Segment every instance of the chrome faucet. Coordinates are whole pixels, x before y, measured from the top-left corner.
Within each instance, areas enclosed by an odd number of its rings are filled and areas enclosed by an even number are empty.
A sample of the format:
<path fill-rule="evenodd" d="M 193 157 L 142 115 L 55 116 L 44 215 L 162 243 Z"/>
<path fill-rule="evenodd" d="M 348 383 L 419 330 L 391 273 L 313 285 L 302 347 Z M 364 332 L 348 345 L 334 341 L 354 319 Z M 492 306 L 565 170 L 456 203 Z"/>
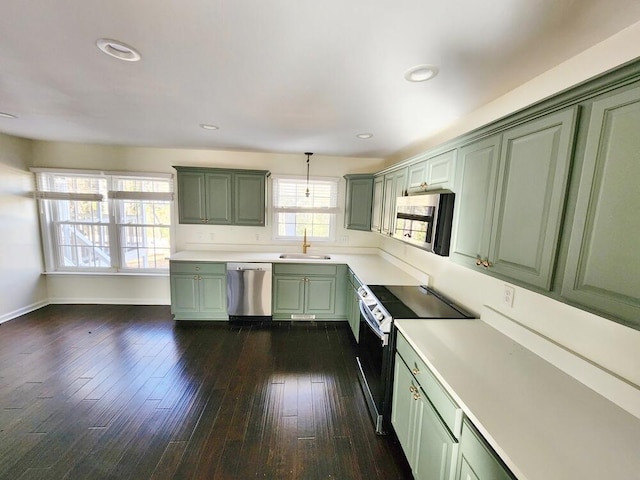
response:
<path fill-rule="evenodd" d="M 307 250 L 311 245 L 307 243 L 307 236 L 306 227 L 304 230 L 304 235 L 302 247 L 302 253 L 305 254 L 307 253 Z"/>

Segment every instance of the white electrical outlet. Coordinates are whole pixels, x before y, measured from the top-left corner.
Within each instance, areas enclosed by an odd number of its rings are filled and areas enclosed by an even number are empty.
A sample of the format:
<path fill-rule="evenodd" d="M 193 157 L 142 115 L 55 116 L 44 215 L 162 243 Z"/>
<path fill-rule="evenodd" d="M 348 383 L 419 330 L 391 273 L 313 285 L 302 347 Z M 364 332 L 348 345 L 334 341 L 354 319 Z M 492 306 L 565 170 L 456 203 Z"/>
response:
<path fill-rule="evenodd" d="M 258 241 L 260 240 L 260 235 L 261 234 L 257 233 L 255 235 L 255 240 Z"/>
<path fill-rule="evenodd" d="M 513 307 L 515 292 L 515 291 L 514 287 L 505 284 L 504 287 L 503 299 L 503 303 L 506 307 L 511 308 Z"/>
<path fill-rule="evenodd" d="M 344 235 L 340 236 L 340 243 L 348 243 L 349 237 L 347 235 Z"/>

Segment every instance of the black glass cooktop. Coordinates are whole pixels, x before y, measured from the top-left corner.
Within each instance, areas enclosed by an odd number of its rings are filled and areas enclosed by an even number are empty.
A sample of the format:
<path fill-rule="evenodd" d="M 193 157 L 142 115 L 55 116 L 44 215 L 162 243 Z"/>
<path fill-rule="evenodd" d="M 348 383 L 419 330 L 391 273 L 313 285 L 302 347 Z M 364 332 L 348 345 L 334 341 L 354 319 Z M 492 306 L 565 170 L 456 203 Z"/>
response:
<path fill-rule="evenodd" d="M 373 294 L 394 319 L 417 319 L 426 318 L 458 319 L 473 318 L 468 313 L 453 304 L 440 294 L 424 286 L 393 286 L 367 285 Z"/>

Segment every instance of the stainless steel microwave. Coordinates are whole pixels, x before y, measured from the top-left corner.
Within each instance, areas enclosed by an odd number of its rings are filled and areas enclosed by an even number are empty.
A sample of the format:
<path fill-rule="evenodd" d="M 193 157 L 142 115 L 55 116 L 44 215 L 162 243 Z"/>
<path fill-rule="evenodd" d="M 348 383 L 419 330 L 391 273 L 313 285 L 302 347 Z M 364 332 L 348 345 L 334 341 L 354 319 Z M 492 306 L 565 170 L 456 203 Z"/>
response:
<path fill-rule="evenodd" d="M 446 190 L 438 190 L 418 195 L 401 197 L 396 198 L 396 208 L 395 223 L 393 233 L 394 237 L 439 255 L 448 256 L 450 245 L 455 196 L 453 192 Z"/>

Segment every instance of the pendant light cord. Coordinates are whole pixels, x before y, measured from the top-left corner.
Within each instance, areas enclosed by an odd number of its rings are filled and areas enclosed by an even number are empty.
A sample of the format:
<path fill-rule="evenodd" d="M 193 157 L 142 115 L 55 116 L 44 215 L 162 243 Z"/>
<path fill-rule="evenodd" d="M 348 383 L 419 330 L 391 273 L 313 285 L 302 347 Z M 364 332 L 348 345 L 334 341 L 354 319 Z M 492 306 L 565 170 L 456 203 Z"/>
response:
<path fill-rule="evenodd" d="M 307 186 L 305 196 L 308 197 L 310 196 L 309 185 L 309 178 L 310 160 L 310 156 L 314 154 L 310 152 L 304 152 L 307 157 L 306 163 L 307 165 L 306 188 Z"/>

